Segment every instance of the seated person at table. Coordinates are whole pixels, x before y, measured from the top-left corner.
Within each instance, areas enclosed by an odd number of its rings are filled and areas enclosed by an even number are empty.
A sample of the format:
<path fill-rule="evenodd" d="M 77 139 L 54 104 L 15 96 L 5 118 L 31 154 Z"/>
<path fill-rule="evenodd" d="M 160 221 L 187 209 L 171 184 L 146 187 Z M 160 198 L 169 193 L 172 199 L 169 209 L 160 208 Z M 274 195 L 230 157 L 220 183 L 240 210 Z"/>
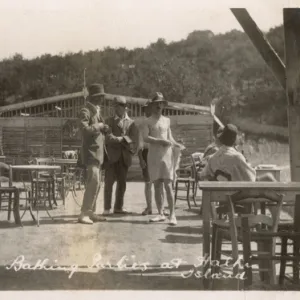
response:
<path fill-rule="evenodd" d="M 209 158 L 215 153 L 217 152 L 222 144 L 221 143 L 219 140 L 219 136 L 220 136 L 223 130 L 223 128 L 219 128 L 216 134 L 213 138 L 213 142 L 207 146 L 203 154 L 203 155 L 202 159 L 206 161 Z"/>
<path fill-rule="evenodd" d="M 199 174 L 201 180 L 215 180 L 215 174 L 217 170 L 229 175 L 231 177 L 231 181 L 276 181 L 273 175 L 269 173 L 261 176 L 257 178 L 255 169 L 251 167 L 251 165 L 247 163 L 245 158 L 242 153 L 236 150 L 235 145 L 238 133 L 237 127 L 233 124 L 229 124 L 224 127 L 222 132 L 219 136 L 219 141 L 221 145 L 219 149 L 216 153 L 211 156 L 203 170 Z M 218 180 L 222 180 L 222 178 L 218 178 Z"/>

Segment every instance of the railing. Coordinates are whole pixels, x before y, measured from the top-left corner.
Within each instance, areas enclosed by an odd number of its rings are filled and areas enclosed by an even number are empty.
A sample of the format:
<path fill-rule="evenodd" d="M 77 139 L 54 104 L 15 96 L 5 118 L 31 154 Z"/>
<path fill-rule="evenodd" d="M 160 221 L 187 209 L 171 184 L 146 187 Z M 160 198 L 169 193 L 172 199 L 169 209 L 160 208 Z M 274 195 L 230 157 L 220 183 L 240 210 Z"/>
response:
<path fill-rule="evenodd" d="M 79 92 L 77 93 L 69 94 L 52 97 L 24 102 L 1 107 L 0 108 L 0 117 L 24 117 L 28 116 L 33 117 L 47 117 L 70 118 L 76 118 L 85 101 L 83 96 L 83 92 Z M 206 114 L 210 112 L 209 107 L 170 102 L 168 106 L 163 113 L 168 116 L 179 115 L 191 115 Z M 128 105 L 128 114 L 132 117 L 138 117 L 142 115 L 142 106 L 148 99 L 140 98 L 126 97 Z M 106 94 L 101 106 L 102 110 L 102 115 L 105 117 L 112 115 L 113 111 L 113 100 L 116 95 Z"/>

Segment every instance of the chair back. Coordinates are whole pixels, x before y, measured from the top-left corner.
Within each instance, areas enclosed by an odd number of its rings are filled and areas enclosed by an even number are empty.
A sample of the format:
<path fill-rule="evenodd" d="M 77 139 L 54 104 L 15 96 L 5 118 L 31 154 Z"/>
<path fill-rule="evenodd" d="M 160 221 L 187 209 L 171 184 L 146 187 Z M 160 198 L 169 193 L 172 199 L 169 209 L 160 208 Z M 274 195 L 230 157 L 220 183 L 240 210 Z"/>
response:
<path fill-rule="evenodd" d="M 245 269 L 246 277 L 244 284 L 244 288 L 247 289 L 252 283 L 252 265 L 258 265 L 258 269 L 255 271 L 259 271 L 261 280 L 270 284 L 275 284 L 276 280 L 276 267 L 274 258 L 276 253 L 276 237 L 281 209 L 283 200 L 283 195 L 279 194 L 274 191 L 267 191 L 259 192 L 256 190 L 251 190 L 238 193 L 228 198 L 231 206 L 231 220 L 235 221 L 233 214 L 233 204 L 249 200 L 253 202 L 262 201 L 261 204 L 271 204 L 267 207 L 270 209 L 272 217 L 265 214 L 265 208 L 260 210 L 263 212 L 259 214 L 242 215 L 240 219 L 241 221 L 241 229 L 243 249 L 243 256 L 244 264 L 250 266 Z M 257 244 L 257 249 L 252 249 L 253 242 Z"/>
<path fill-rule="evenodd" d="M 254 228 L 254 227 L 258 230 L 266 229 L 272 232 L 276 232 L 277 231 L 280 218 L 280 213 L 282 205 L 283 199 L 283 195 L 271 190 L 261 191 L 253 189 L 240 191 L 232 195 L 228 195 L 227 198 L 229 210 L 229 219 L 232 224 L 236 227 L 241 227 L 241 218 L 237 219 L 236 214 L 235 208 L 237 205 L 244 206 L 249 220 L 249 224 L 250 228 Z M 270 203 L 273 206 L 269 206 L 270 211 L 270 215 L 264 214 L 266 205 Z M 260 204 L 260 214 L 259 212 L 256 204 Z M 240 216 L 245 218 L 245 215 Z"/>
<path fill-rule="evenodd" d="M 197 182 L 199 179 L 198 173 L 201 169 L 203 164 L 202 165 L 202 160 L 203 154 L 198 152 L 190 155 L 190 156 L 192 163 L 191 168 L 192 172 L 192 176 Z"/>

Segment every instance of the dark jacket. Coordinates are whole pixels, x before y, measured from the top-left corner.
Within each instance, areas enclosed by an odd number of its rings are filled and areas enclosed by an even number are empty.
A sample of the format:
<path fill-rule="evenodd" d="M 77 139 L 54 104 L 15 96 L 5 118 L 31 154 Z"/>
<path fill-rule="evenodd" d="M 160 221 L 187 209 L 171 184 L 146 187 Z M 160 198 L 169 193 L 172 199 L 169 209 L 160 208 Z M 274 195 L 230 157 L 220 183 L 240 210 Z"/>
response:
<path fill-rule="evenodd" d="M 120 124 L 120 120 L 115 116 L 107 119 L 105 123 L 109 126 L 110 130 L 109 134 L 106 135 L 106 147 L 107 153 L 108 163 L 113 163 L 118 161 L 122 156 L 125 164 L 129 167 L 132 162 L 132 156 L 136 153 L 138 141 L 138 130 L 133 120 L 128 117 L 124 118 L 123 124 Z M 124 136 L 123 142 L 118 141 L 117 137 Z"/>
<path fill-rule="evenodd" d="M 102 165 L 103 163 L 105 147 L 104 146 L 104 137 L 102 128 L 104 121 L 101 116 L 97 116 L 97 110 L 95 106 L 89 102 L 87 102 L 86 107 L 82 108 L 79 114 L 79 124 L 82 134 L 81 160 L 81 163 L 86 166 L 92 164 Z"/>

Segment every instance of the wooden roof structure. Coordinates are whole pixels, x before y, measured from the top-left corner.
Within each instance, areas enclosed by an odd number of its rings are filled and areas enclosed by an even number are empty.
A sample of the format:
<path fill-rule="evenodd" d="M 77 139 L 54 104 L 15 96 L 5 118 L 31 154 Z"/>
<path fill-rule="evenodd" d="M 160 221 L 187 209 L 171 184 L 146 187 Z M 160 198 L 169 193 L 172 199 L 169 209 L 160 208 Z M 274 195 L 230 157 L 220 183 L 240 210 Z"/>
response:
<path fill-rule="evenodd" d="M 283 8 L 283 18 L 285 49 L 285 62 L 282 61 L 278 55 L 249 14 L 245 8 L 232 8 L 231 11 L 238 21 L 274 75 L 278 82 L 286 93 L 287 107 L 289 130 L 290 159 L 291 181 L 300 181 L 300 144 L 299 140 L 300 134 L 300 49 L 300 8 Z"/>
<path fill-rule="evenodd" d="M 0 117 L 33 116 L 64 117 L 62 118 L 76 118 L 79 111 L 85 102 L 85 96 L 88 96 L 88 91 L 85 89 L 80 92 L 62 95 L 40 99 L 23 102 L 0 107 Z M 194 105 L 182 103 L 168 102 L 168 106 L 165 110 L 165 115 L 186 115 L 190 114 L 194 115 L 201 114 L 210 114 L 210 108 L 205 106 Z M 142 116 L 141 108 L 149 99 L 125 96 L 129 107 L 129 114 L 134 117 Z M 113 99 L 118 95 L 106 94 L 102 104 L 102 110 L 104 117 L 110 114 L 109 112 L 113 106 Z"/>
<path fill-rule="evenodd" d="M 75 150 L 81 148 L 81 134 L 78 125 L 78 114 L 80 110 L 85 104 L 88 93 L 85 88 L 83 91 L 75 93 L 34 100 L 0 107 L 0 149 L 12 163 L 27 161 L 29 157 L 61 157 L 64 150 Z M 212 139 L 214 127 L 213 117 L 209 107 L 178 103 L 168 102 L 168 106 L 164 110 L 164 115 L 170 117 L 173 134 L 175 138 L 185 144 L 187 148 L 186 155 L 188 156 L 190 152 L 203 151 Z M 128 115 L 133 118 L 139 127 L 143 114 L 142 107 L 149 99 L 130 97 L 126 97 L 128 105 Z M 114 98 L 118 95 L 106 94 L 101 101 L 101 113 L 104 118 L 111 116 L 114 112 Z M 141 172 L 137 156 L 134 156 L 130 174 L 130 179 L 141 179 Z"/>

